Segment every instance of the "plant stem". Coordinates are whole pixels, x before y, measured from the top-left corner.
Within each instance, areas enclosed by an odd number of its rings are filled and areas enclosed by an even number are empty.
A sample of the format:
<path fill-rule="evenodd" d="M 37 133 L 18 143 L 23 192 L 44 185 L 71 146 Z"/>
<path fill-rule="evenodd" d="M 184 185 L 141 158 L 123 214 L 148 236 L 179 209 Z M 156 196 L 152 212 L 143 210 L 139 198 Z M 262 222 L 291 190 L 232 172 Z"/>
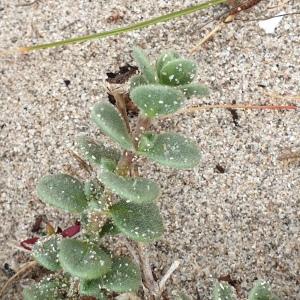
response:
<path fill-rule="evenodd" d="M 212 0 L 207 2 L 199 4 L 177 11 L 161 16 L 157 17 L 144 21 L 129 25 L 121 28 L 117 28 L 112 30 L 94 34 L 82 36 L 54 42 L 23 47 L 19 48 L 19 51 L 23 52 L 27 52 L 31 51 L 44 49 L 57 47 L 70 44 L 94 40 L 117 35 L 147 27 L 151 25 L 155 25 L 159 23 L 164 22 L 180 17 L 202 10 L 208 8 L 221 4 L 226 2 L 228 0 Z"/>

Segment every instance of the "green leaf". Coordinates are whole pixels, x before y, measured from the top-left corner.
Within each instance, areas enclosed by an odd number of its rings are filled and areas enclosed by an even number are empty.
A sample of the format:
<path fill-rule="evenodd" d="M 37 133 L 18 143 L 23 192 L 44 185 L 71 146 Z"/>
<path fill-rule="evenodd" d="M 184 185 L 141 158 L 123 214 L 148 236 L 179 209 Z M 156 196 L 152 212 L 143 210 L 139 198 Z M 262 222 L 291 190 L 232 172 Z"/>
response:
<path fill-rule="evenodd" d="M 142 111 L 144 115 L 151 118 L 172 113 L 178 110 L 182 105 L 184 99 L 184 95 L 179 91 L 173 88 L 157 84 L 141 85 L 130 92 L 130 97 L 133 101 Z"/>
<path fill-rule="evenodd" d="M 174 133 L 168 133 L 158 134 L 150 133 L 146 133 L 141 136 L 140 142 L 138 146 L 138 150 L 139 154 L 146 156 L 154 161 L 166 166 L 172 167 L 178 169 L 189 169 L 195 167 L 199 162 L 200 158 L 200 154 L 197 146 L 194 142 L 187 138 L 181 135 Z"/>
<path fill-rule="evenodd" d="M 158 207 L 153 203 L 145 203 L 141 204 L 131 203 L 127 203 L 124 199 L 111 207 L 110 212 L 111 217 L 114 223 L 119 229 L 123 234 L 131 238 L 131 239 L 146 243 L 156 240 L 162 235 L 163 231 L 163 224 L 162 219 L 160 215 Z"/>
<path fill-rule="evenodd" d="M 131 90 L 141 85 L 143 85 L 147 84 L 147 82 L 143 75 L 138 74 L 133 76 L 130 79 L 130 90 Z"/>
<path fill-rule="evenodd" d="M 84 192 L 88 201 L 98 201 L 100 200 L 102 196 L 104 191 L 104 187 L 97 179 L 93 179 L 84 183 Z"/>
<path fill-rule="evenodd" d="M 100 165 L 103 158 L 110 159 L 114 161 L 118 161 L 119 160 L 121 156 L 120 152 L 116 149 L 109 147 L 105 146 L 101 143 L 97 143 L 92 139 L 86 136 L 79 136 L 76 140 L 77 145 L 80 152 L 86 160 L 97 165 Z"/>
<path fill-rule="evenodd" d="M 37 189 L 37 194 L 40 199 L 44 202 L 55 207 L 60 208 L 66 211 L 73 212 L 80 212 L 84 210 L 87 206 L 87 201 L 86 197 L 84 193 L 84 185 L 78 180 L 68 175 L 64 174 L 59 174 L 55 175 L 49 175 L 44 177 L 38 182 Z"/>
<path fill-rule="evenodd" d="M 120 233 L 121 233 L 118 227 L 114 224 L 113 224 L 111 220 L 107 220 L 105 224 L 103 225 L 101 230 L 99 234 L 99 236 L 100 238 L 106 235 L 116 235 Z"/>
<path fill-rule="evenodd" d="M 87 280 L 81 279 L 80 282 L 80 295 L 94 297 L 99 300 L 106 300 L 107 298 L 104 292 L 100 286 L 99 287 L 99 282 L 96 278 L 96 280 Z"/>
<path fill-rule="evenodd" d="M 56 271 L 60 269 L 61 269 L 61 267 L 58 258 L 58 244 L 60 240 L 58 236 L 53 235 L 42 239 L 39 239 L 35 245 L 34 245 L 32 250 L 32 254 L 35 260 L 41 265 L 47 269 L 52 271 Z"/>
<path fill-rule="evenodd" d="M 111 271 L 100 278 L 101 283 L 100 285 L 109 291 L 113 291 L 118 293 L 129 292 L 137 291 L 141 284 L 141 274 L 139 269 L 129 258 L 125 257 L 114 257 Z"/>
<path fill-rule="evenodd" d="M 163 52 L 158 59 L 156 63 L 156 69 L 158 76 L 159 77 L 160 77 L 160 73 L 162 68 L 169 62 L 174 60 L 180 58 L 180 54 L 179 56 L 175 51 L 166 51 L 168 52 Z"/>
<path fill-rule="evenodd" d="M 164 65 L 164 66 L 161 70 L 159 75 L 160 81 L 160 83 L 173 86 L 183 85 L 192 82 L 195 77 L 197 71 L 197 67 L 195 63 L 192 61 L 185 59 L 184 59 L 178 58 L 180 59 L 173 60 Z"/>
<path fill-rule="evenodd" d="M 212 300 L 233 300 L 233 294 L 232 289 L 229 284 L 222 282 L 223 283 L 217 282 L 214 287 L 213 292 Z"/>
<path fill-rule="evenodd" d="M 112 104 L 106 103 L 99 103 L 94 106 L 91 116 L 92 119 L 100 130 L 122 146 L 124 148 L 128 150 L 133 150 L 134 146 L 130 135 L 126 127 L 126 124 L 117 110 Z"/>
<path fill-rule="evenodd" d="M 157 81 L 156 76 L 154 69 L 151 65 L 146 55 L 142 49 L 138 47 L 135 47 L 133 50 L 132 55 L 135 61 L 136 61 L 141 72 L 149 83 L 154 83 Z"/>
<path fill-rule="evenodd" d="M 29 287 L 24 289 L 23 294 L 24 300 L 62 300 L 66 299 L 66 293 L 68 289 L 68 283 L 61 280 L 57 278 L 51 277 L 46 277 L 42 279 L 42 281 Z"/>
<path fill-rule="evenodd" d="M 249 300 L 278 300 L 280 299 L 276 296 L 272 294 L 270 287 L 267 282 L 261 281 L 257 281 L 252 289 L 249 294 Z"/>
<path fill-rule="evenodd" d="M 112 262 L 109 254 L 100 247 L 92 243 L 86 241 L 82 241 L 73 239 L 63 239 L 60 244 L 59 260 L 63 269 L 71 274 L 71 275 L 85 279 L 95 279 L 108 272 L 110 269 Z"/>
<path fill-rule="evenodd" d="M 207 87 L 196 83 L 193 83 L 184 85 L 178 87 L 182 92 L 188 99 L 194 96 L 202 97 L 207 96 L 209 95 L 209 91 Z"/>
<path fill-rule="evenodd" d="M 158 185 L 154 182 L 150 180 L 144 178 L 138 177 L 127 177 L 119 176 L 111 172 L 102 169 L 99 174 L 99 178 L 103 184 L 107 187 L 113 192 L 122 198 L 124 198 L 131 202 L 141 203 L 154 201 L 160 194 L 160 189 Z"/>

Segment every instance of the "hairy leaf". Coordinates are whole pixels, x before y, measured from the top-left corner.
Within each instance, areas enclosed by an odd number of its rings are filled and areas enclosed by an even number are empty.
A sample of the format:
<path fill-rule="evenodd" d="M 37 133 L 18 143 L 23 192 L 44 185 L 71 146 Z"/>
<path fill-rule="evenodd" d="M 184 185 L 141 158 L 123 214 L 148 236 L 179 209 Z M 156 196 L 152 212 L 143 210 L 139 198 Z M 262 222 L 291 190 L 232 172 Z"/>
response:
<path fill-rule="evenodd" d="M 213 292 L 212 300 L 233 300 L 233 294 L 232 289 L 229 284 L 222 282 L 223 283 L 217 282 L 214 287 Z"/>
<path fill-rule="evenodd" d="M 276 296 L 272 294 L 270 287 L 267 282 L 261 281 L 257 281 L 252 289 L 249 294 L 249 300 L 278 300 L 280 299 Z"/>
<path fill-rule="evenodd" d="M 88 161 L 97 165 L 100 165 L 103 158 L 110 159 L 114 161 L 118 161 L 119 160 L 121 155 L 119 151 L 116 149 L 109 147 L 103 145 L 102 143 L 96 142 L 92 139 L 86 136 L 79 136 L 76 141 L 78 147 L 80 152 L 84 157 Z"/>
<path fill-rule="evenodd" d="M 195 77 L 197 71 L 197 67 L 195 63 L 189 60 L 178 58 L 180 59 L 173 60 L 164 65 L 160 72 L 159 79 L 160 77 L 160 83 L 173 86 L 183 85 L 192 82 Z"/>
<path fill-rule="evenodd" d="M 182 105 L 184 99 L 184 95 L 180 91 L 173 88 L 157 84 L 141 85 L 130 92 L 130 97 L 133 101 L 142 111 L 144 115 L 151 118 L 172 113 L 178 110 Z"/>
<path fill-rule="evenodd" d="M 91 117 L 101 131 L 118 143 L 124 148 L 128 150 L 133 150 L 134 146 L 131 138 L 129 134 L 124 121 L 119 113 L 113 105 L 108 103 L 99 103 L 94 106 L 92 112 Z"/>
<path fill-rule="evenodd" d="M 136 61 L 141 72 L 149 83 L 155 83 L 156 81 L 156 75 L 154 69 L 151 65 L 146 55 L 142 49 L 138 47 L 135 47 L 132 53 L 132 55 L 135 61 Z"/>
<path fill-rule="evenodd" d="M 127 177 L 119 176 L 111 172 L 102 169 L 99 174 L 99 177 L 103 184 L 107 187 L 113 192 L 121 197 L 133 202 L 140 203 L 153 201 L 158 197 L 160 193 L 160 189 L 158 185 L 154 182 L 150 180 L 139 177 Z"/>
<path fill-rule="evenodd" d="M 47 277 L 42 279 L 39 283 L 35 284 L 30 287 L 23 290 L 23 294 L 24 300 L 62 300 L 66 299 L 66 295 L 65 295 L 68 289 L 68 283 L 53 277 Z"/>
<path fill-rule="evenodd" d="M 93 280 L 89 280 L 81 279 L 80 282 L 80 295 L 94 297 L 98 300 L 106 300 L 107 298 L 107 297 L 102 289 L 99 284 L 99 282 L 97 279 Z"/>
<path fill-rule="evenodd" d="M 133 76 L 130 79 L 130 90 L 131 90 L 141 85 L 147 84 L 147 81 L 143 75 L 138 74 Z"/>
<path fill-rule="evenodd" d="M 92 243 L 86 241 L 82 241 L 73 239 L 63 239 L 60 244 L 59 260 L 64 270 L 68 272 L 72 275 L 85 279 L 95 279 L 108 272 L 110 269 L 112 262 L 109 254 L 100 247 Z"/>
<path fill-rule="evenodd" d="M 84 192 L 88 201 L 98 201 L 100 200 L 102 196 L 104 191 L 104 187 L 98 180 L 94 179 L 84 183 Z"/>
<path fill-rule="evenodd" d="M 111 217 L 114 223 L 119 229 L 123 234 L 131 238 L 131 239 L 146 243 L 156 240 L 162 235 L 163 231 L 163 224 L 162 219 L 160 215 L 158 207 L 153 203 L 145 203 L 141 204 L 131 203 L 127 203 L 124 199 L 111 207 L 110 212 Z"/>
<path fill-rule="evenodd" d="M 169 51 L 161 54 L 156 63 L 156 69 L 158 76 L 159 77 L 160 77 L 160 73 L 162 68 L 169 62 L 174 60 L 180 58 L 180 54 L 179 56 L 175 51 Z"/>
<path fill-rule="evenodd" d="M 61 267 L 58 258 L 58 244 L 60 241 L 59 237 L 55 235 L 53 235 L 43 239 L 39 239 L 35 245 L 34 245 L 32 250 L 32 254 L 35 260 L 41 265 L 47 269 L 52 271 L 56 271 L 60 269 L 61 269 Z"/>
<path fill-rule="evenodd" d="M 209 92 L 208 88 L 206 86 L 200 85 L 196 83 L 191 83 L 185 85 L 179 86 L 179 88 L 188 99 L 194 96 L 202 97 L 207 96 L 208 96 Z"/>
<path fill-rule="evenodd" d="M 138 152 L 143 155 L 163 165 L 179 169 L 187 169 L 195 167 L 199 162 L 200 158 L 200 154 L 197 146 L 194 142 L 187 138 L 181 135 L 174 133 L 168 133 L 158 134 L 150 133 L 146 133 L 142 135 L 138 148 Z"/>
<path fill-rule="evenodd" d="M 87 200 L 84 191 L 84 185 L 78 180 L 68 175 L 64 174 L 58 174 L 56 175 L 49 175 L 42 178 L 39 182 L 37 186 L 37 194 L 40 199 L 44 202 L 48 204 L 62 209 L 66 211 L 73 212 L 80 212 L 84 210 L 87 206 Z"/>
<path fill-rule="evenodd" d="M 103 225 L 101 230 L 99 234 L 99 237 L 102 237 L 106 235 L 116 235 L 120 233 L 121 233 L 119 229 L 111 220 L 107 220 L 105 224 Z"/>

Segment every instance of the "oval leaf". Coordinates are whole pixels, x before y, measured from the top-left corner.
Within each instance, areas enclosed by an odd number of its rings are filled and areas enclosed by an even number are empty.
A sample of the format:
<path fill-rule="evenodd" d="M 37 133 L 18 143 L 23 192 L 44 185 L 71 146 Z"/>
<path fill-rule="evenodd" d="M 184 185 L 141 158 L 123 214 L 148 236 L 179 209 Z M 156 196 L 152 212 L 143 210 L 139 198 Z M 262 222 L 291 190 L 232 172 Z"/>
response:
<path fill-rule="evenodd" d="M 100 247 L 94 244 L 83 241 L 72 239 L 63 239 L 60 244 L 59 260 L 64 270 L 68 272 L 72 275 L 85 279 L 94 279 L 99 277 L 103 275 L 109 271 L 111 266 L 111 262 L 110 255 Z"/>
<path fill-rule="evenodd" d="M 235 299 L 233 297 L 232 289 L 229 284 L 225 283 L 226 282 L 219 283 L 219 282 L 215 284 L 213 291 L 213 295 L 212 300 L 231 300 Z"/>
<path fill-rule="evenodd" d="M 29 287 L 24 289 L 23 294 L 24 300 L 62 300 L 66 299 L 66 296 L 68 287 L 68 283 L 53 277 L 47 277 L 43 279 L 42 280 L 42 281 Z"/>
<path fill-rule="evenodd" d="M 107 187 L 113 192 L 117 194 L 117 195 L 130 201 L 138 203 L 149 202 L 153 201 L 159 196 L 160 192 L 159 186 L 154 182 L 150 180 L 139 177 L 127 177 L 119 176 L 111 172 L 102 169 L 99 174 L 99 177 L 102 183 Z"/>
<path fill-rule="evenodd" d="M 51 236 L 50 236 L 45 239 L 39 239 L 35 244 L 32 250 L 32 253 L 35 260 L 41 265 L 47 269 L 52 271 L 56 271 L 60 269 L 61 269 L 61 267 L 58 258 L 58 244 L 60 240 L 58 236 L 53 235 Z"/>
<path fill-rule="evenodd" d="M 184 99 L 184 95 L 179 91 L 173 88 L 156 84 L 157 85 L 143 85 L 138 87 L 134 89 L 130 92 L 130 97 L 133 101 L 142 111 L 144 115 L 151 118 L 172 113 L 178 110 L 182 105 Z"/>
<path fill-rule="evenodd" d="M 178 58 L 180 59 L 173 60 L 164 65 L 160 72 L 159 79 L 160 77 L 160 82 L 167 85 L 176 86 L 191 83 L 195 77 L 197 71 L 197 67 L 195 63 L 192 61 L 184 59 Z"/>
<path fill-rule="evenodd" d="M 128 150 L 133 150 L 134 146 L 131 138 L 129 134 L 124 121 L 119 113 L 113 105 L 108 103 L 100 103 L 95 105 L 92 111 L 91 117 L 92 119 L 100 130 L 122 146 L 124 148 Z"/>
<path fill-rule="evenodd" d="M 154 69 L 151 65 L 146 55 L 142 49 L 138 47 L 135 47 L 132 53 L 132 55 L 135 61 L 137 62 L 139 69 L 149 83 L 154 83 L 157 81 Z"/>
<path fill-rule="evenodd" d="M 160 77 L 160 73 L 162 68 L 169 62 L 179 58 L 181 57 L 174 51 L 169 51 L 161 54 L 156 63 L 156 69 L 158 76 L 159 77 Z"/>
<path fill-rule="evenodd" d="M 143 75 L 138 74 L 133 76 L 130 79 L 130 90 L 131 90 L 141 85 L 147 84 L 147 82 Z"/>
<path fill-rule="evenodd" d="M 207 87 L 196 83 L 192 83 L 190 84 L 179 86 L 179 88 L 181 91 L 188 99 L 194 96 L 199 97 L 209 96 L 209 91 Z"/>
<path fill-rule="evenodd" d="M 80 282 L 80 295 L 92 297 L 94 297 L 98 300 L 106 300 L 107 298 L 105 294 L 99 284 L 99 280 L 95 279 L 96 280 L 87 280 L 81 279 Z"/>
<path fill-rule="evenodd" d="M 111 217 L 114 223 L 119 229 L 123 234 L 129 237 L 134 240 L 147 243 L 159 239 L 163 232 L 163 224 L 162 219 L 160 215 L 158 207 L 153 203 L 135 204 L 137 203 L 127 203 L 124 199 L 111 207 L 110 212 Z"/>
<path fill-rule="evenodd" d="M 117 226 L 114 224 L 113 224 L 111 220 L 107 220 L 105 224 L 103 225 L 101 230 L 99 234 L 99 237 L 102 237 L 106 235 L 116 235 L 120 233 L 121 233 Z"/>
<path fill-rule="evenodd" d="M 66 211 L 73 212 L 80 212 L 84 210 L 87 206 L 87 200 L 84 191 L 84 185 L 78 180 L 68 175 L 64 174 L 58 174 L 56 175 L 49 175 L 42 178 L 39 182 L 37 186 L 37 194 L 40 199 L 44 202 L 48 204 L 62 209 Z"/>
<path fill-rule="evenodd" d="M 252 289 L 249 294 L 249 300 L 278 300 L 280 299 L 276 296 L 272 294 L 271 289 L 268 283 L 263 281 L 257 281 Z"/>
<path fill-rule="evenodd" d="M 171 167 L 178 169 L 187 169 L 195 167 L 199 162 L 200 158 L 200 154 L 197 146 L 194 142 L 187 138 L 181 135 L 174 133 L 168 133 L 158 134 L 150 133 L 146 133 L 142 135 L 138 148 L 139 153 L 163 165 Z"/>
<path fill-rule="evenodd" d="M 86 136 L 79 136 L 76 141 L 79 150 L 83 157 L 91 163 L 95 164 L 100 165 L 103 158 L 110 159 L 114 161 L 118 161 L 120 159 L 121 155 L 119 151 L 113 148 L 105 146 L 103 144 L 95 142 L 94 140 Z"/>

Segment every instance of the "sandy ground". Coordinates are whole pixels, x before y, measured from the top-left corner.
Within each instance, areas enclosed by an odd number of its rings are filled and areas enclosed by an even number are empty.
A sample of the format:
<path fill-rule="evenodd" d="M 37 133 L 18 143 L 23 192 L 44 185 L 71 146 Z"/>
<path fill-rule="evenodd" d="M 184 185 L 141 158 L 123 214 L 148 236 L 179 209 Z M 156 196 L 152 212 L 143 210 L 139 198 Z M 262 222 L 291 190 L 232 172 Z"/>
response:
<path fill-rule="evenodd" d="M 193 137 L 199 143 L 203 157 L 198 167 L 191 171 L 177 172 L 148 162 L 143 168 L 144 175 L 159 181 L 164 193 L 159 201 L 166 227 L 165 238 L 151 246 L 152 262 L 158 276 L 177 258 L 182 263 L 168 284 L 168 293 L 185 290 L 195 299 L 208 299 L 213 283 L 218 277 L 229 275 L 240 283 L 241 290 L 240 299 L 244 299 L 254 280 L 260 278 L 268 280 L 281 299 L 300 300 L 300 267 L 299 218 L 300 168 L 299 160 L 289 164 L 277 159 L 285 151 L 300 151 L 300 111 L 282 111 L 256 110 L 238 111 L 235 123 L 229 110 L 214 109 L 157 122 L 157 128 L 181 132 Z M 213 22 L 203 29 L 202 25 L 224 12 L 225 7 L 218 7 L 159 26 L 113 38 L 33 53 L 25 56 L 3 56 L 0 61 L 0 100 L 1 105 L 0 128 L 1 166 L 0 187 L 1 191 L 0 258 L 1 267 L 7 262 L 14 269 L 24 260 L 13 245 L 30 236 L 35 217 L 45 213 L 54 224 L 63 226 L 72 222 L 67 215 L 42 204 L 35 195 L 35 184 L 42 175 L 53 172 L 70 170 L 70 165 L 77 165 L 67 150 L 72 147 L 75 136 L 82 132 L 97 133 L 89 118 L 90 109 L 97 101 L 106 101 L 102 84 L 108 71 L 113 71 L 126 62 L 132 62 L 130 51 L 133 45 L 143 46 L 154 59 L 162 49 L 172 48 L 187 56 L 189 51 L 217 22 Z M 273 35 L 268 34 L 258 26 L 258 19 L 284 12 L 300 11 L 300 1 L 262 1 L 262 2 L 248 13 L 244 13 L 193 56 L 200 67 L 198 80 L 208 85 L 211 91 L 210 97 L 193 101 L 197 103 L 236 103 L 300 104 L 292 100 L 270 101 L 266 93 L 278 93 L 282 95 L 300 95 L 300 43 L 300 15 L 285 16 Z M 11 48 L 38 42 L 43 42 L 104 30 L 175 10 L 200 1 L 151 0 L 147 1 L 41 0 L 30 6 L 22 6 L 27 0 L 0 0 L 0 34 L 1 48 Z M 19 299 L 20 285 L 27 284 L 24 280 L 2 299 Z M 115 10 L 123 12 L 124 18 L 114 24 L 106 20 Z M 0 286 L 8 279 L 0 270 Z"/>

